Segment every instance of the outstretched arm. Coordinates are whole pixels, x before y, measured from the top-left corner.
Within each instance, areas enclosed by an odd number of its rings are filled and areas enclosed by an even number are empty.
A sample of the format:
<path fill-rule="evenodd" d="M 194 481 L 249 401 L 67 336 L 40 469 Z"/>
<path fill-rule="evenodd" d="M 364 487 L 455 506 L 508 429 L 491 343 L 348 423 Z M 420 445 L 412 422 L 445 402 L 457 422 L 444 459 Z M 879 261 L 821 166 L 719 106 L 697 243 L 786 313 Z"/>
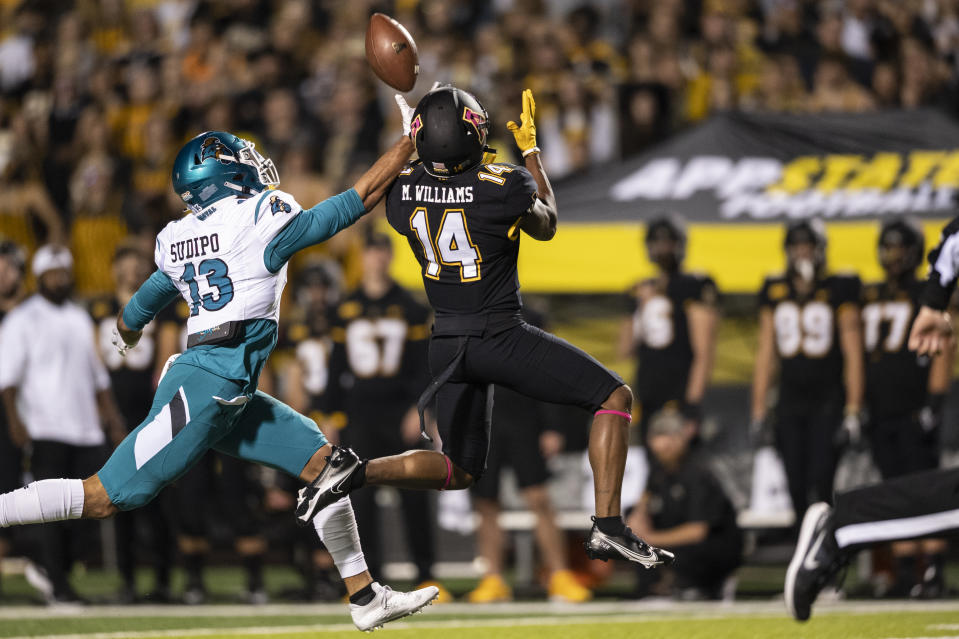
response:
<path fill-rule="evenodd" d="M 353 186 L 363 203 L 366 212 L 372 210 L 384 195 L 386 191 L 409 160 L 414 149 L 413 144 L 409 137 L 403 136 L 362 175 Z"/>
<path fill-rule="evenodd" d="M 115 335 L 114 344 L 122 355 L 137 344 L 142 334 L 142 329 L 165 307 L 179 295 L 179 291 L 170 279 L 163 271 L 156 270 L 140 287 L 130 300 L 121 310 L 117 319 L 117 335 Z"/>
<path fill-rule="evenodd" d="M 534 239 L 548 241 L 555 235 L 558 218 L 558 213 L 554 194 L 540 159 L 540 148 L 536 145 L 535 112 L 535 103 L 531 90 L 525 89 L 522 96 L 523 107 L 520 126 L 514 121 L 507 122 L 507 128 L 513 132 L 516 143 L 523 155 L 526 167 L 533 177 L 537 185 L 536 197 L 529 211 L 520 223 L 520 228 Z"/>

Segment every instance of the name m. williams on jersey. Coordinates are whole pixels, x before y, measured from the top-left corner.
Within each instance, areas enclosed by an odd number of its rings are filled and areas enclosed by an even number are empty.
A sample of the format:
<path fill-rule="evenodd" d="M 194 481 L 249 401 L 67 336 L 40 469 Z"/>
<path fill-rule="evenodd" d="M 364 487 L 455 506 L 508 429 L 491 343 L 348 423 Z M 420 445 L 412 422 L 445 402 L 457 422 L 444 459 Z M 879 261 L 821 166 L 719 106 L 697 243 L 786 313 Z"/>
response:
<path fill-rule="evenodd" d="M 173 243 L 170 247 L 169 252 L 172 264 L 177 262 L 205 256 L 209 253 L 217 253 L 220 249 L 220 244 L 217 232 L 212 234 L 191 238 Z"/>
<path fill-rule="evenodd" d="M 473 186 L 448 187 L 444 186 L 402 184 L 401 197 L 402 201 L 416 201 L 428 203 L 438 203 L 442 204 L 473 203 Z M 411 194 L 411 186 L 414 187 L 415 198 Z"/>

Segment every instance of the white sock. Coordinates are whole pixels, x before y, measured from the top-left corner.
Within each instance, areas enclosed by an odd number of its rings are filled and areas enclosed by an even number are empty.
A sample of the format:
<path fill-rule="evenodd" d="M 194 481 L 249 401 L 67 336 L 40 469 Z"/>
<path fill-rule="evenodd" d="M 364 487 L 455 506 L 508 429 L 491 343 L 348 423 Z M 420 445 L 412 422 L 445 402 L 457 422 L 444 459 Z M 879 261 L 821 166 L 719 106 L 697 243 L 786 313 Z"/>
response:
<path fill-rule="evenodd" d="M 79 519 L 82 515 L 84 500 L 83 482 L 79 479 L 47 479 L 33 482 L 24 487 L 8 493 L 0 494 L 0 528 L 16 525 L 53 522 L 71 519 Z"/>
<path fill-rule="evenodd" d="M 354 514 L 349 496 L 347 496 L 320 511 L 312 520 L 319 537 L 331 555 L 341 577 L 346 578 L 360 574 L 367 570 L 367 566 L 361 546 Z"/>

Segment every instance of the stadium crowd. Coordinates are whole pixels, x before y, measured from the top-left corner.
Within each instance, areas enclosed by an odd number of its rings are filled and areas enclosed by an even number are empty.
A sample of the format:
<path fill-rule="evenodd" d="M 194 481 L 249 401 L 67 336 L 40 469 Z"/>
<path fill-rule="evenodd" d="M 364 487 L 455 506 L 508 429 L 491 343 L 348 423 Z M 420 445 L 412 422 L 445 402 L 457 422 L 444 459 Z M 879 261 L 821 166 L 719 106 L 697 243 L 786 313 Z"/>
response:
<path fill-rule="evenodd" d="M 0 2 L 0 240 L 11 242 L 2 254 L 34 290 L 45 270 L 30 266 L 40 245 L 61 244 L 69 247 L 77 296 L 89 304 L 94 321 L 107 323 L 151 269 L 153 236 L 182 211 L 182 202 L 170 187 L 170 163 L 184 141 L 202 130 L 228 130 L 247 136 L 279 165 L 283 189 L 314 202 L 342 190 L 400 129 L 391 107 L 392 91 L 375 81 L 364 58 L 363 38 L 371 11 L 393 14 L 415 35 L 420 54 L 420 90 L 442 80 L 476 92 L 492 116 L 492 145 L 512 160 L 512 142 L 503 124 L 523 87 L 534 90 L 544 166 L 555 180 L 636 153 L 719 110 L 743 110 L 811 113 L 934 106 L 956 114 L 959 109 L 959 3 L 955 0 L 643 0 L 474 2 L 430 0 L 311 2 L 304 0 L 94 0 Z M 346 404 L 322 400 L 341 338 L 349 293 L 369 285 L 370 272 L 383 267 L 383 243 L 366 220 L 291 263 L 292 290 L 285 301 L 284 347 L 265 380 L 296 409 L 313 414 L 331 432 L 350 423 Z M 692 309 L 680 390 L 662 391 L 652 405 L 677 404 L 683 419 L 665 420 L 657 433 L 665 438 L 696 428 L 715 342 L 717 293 L 713 284 L 699 282 L 684 299 Z M 249 601 L 263 601 L 261 560 L 275 512 L 289 518 L 293 488 L 280 477 L 264 475 L 243 495 L 227 489 L 217 507 L 242 514 L 232 519 L 258 523 L 232 533 L 248 574 Z M 152 329 L 150 353 L 142 362 L 109 360 L 109 329 L 98 333 L 115 389 L 125 384 L 119 404 L 144 410 L 167 356 L 182 349 L 183 310 L 174 308 Z M 175 532 L 152 523 L 155 561 L 170 562 L 173 535 L 189 574 L 193 601 L 204 600 L 203 558 L 211 549 L 205 522 L 180 521 Z M 683 526 L 682 505 L 663 511 L 663 497 L 646 501 L 630 522 L 639 530 L 685 544 L 716 543 Z M 330 596 L 329 561 L 292 528 L 284 533 L 313 594 Z M 702 501 L 689 506 L 690 517 L 715 520 L 720 539 L 741 543 L 725 506 L 707 509 Z M 247 482 L 247 471 L 213 459 L 206 477 L 185 477 L 183 486 L 208 486 L 210 473 L 233 486 Z M 170 519 L 170 510 L 196 515 L 197 489 L 181 488 L 176 507 L 166 503 L 145 515 L 156 523 Z M 671 470 L 653 478 L 667 498 L 686 456 L 687 439 L 677 440 L 680 451 L 663 449 Z M 553 574 L 567 572 L 547 524 L 536 531 Z M 395 427 L 397 445 L 417 444 L 418 429 L 399 406 Z M 534 476 L 522 488 L 532 511 L 551 514 Z M 830 428 L 864 407 L 830 397 Z M 431 580 L 432 548 L 412 548 L 420 581 Z M 119 549 L 126 587 L 122 600 L 134 601 L 131 549 Z M 732 566 L 722 566 L 705 581 L 705 596 L 715 596 Z M 44 561 L 68 561 L 60 539 L 49 540 Z M 157 597 L 168 596 L 168 566 L 157 565 Z M 508 597 L 494 563 L 489 599 Z M 530 445 L 554 454 L 561 445 L 548 433 Z M 791 484 L 814 481 L 794 476 L 801 473 L 785 454 Z M 589 596 L 569 585 L 558 585 L 571 601 Z M 783 298 L 766 289 L 763 306 L 771 310 Z M 58 583 L 51 599 L 72 597 L 67 584 Z M 420 317 L 409 324 L 424 329 L 410 342 L 423 341 L 428 323 Z M 751 411 L 757 425 L 766 418 L 761 399 Z M 12 460 L 21 441 L 0 439 Z M 709 482 L 696 472 L 683 470 L 682 481 Z M 500 553 L 493 529 L 483 552 Z M 860 300 L 858 291 L 843 290 L 841 303 Z M 137 364 L 142 375 L 135 390 L 128 374 Z M 248 493 L 264 516 L 249 517 Z M 639 290 L 636 323 L 642 324 L 644 294 Z M 645 358 L 640 344 L 631 343 L 625 351 Z M 806 503 L 802 489 L 791 485 L 795 500 Z M 924 566 L 920 553 L 904 570 Z M 128 538 L 136 524 L 117 524 Z M 857 392 L 846 378 L 846 401 Z M 844 347 L 838 365 L 855 356 Z M 143 417 L 123 414 L 129 427 Z M 495 488 L 478 496 L 493 503 Z M 404 396 L 407 408 L 415 404 L 415 394 Z M 701 501 L 716 493 L 703 488 Z M 681 244 L 681 233 L 666 239 Z"/>

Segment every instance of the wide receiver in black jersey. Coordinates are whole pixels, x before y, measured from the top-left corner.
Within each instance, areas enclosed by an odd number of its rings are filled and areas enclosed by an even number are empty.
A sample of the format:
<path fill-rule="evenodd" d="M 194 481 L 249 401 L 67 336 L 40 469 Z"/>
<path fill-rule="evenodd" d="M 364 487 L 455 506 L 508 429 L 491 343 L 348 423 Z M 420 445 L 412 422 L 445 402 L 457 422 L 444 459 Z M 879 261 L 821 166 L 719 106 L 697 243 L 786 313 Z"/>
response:
<path fill-rule="evenodd" d="M 668 404 L 673 405 L 695 429 L 701 419 L 701 402 L 708 383 L 714 358 L 718 320 L 716 285 L 710 277 L 681 271 L 687 237 L 684 223 L 676 215 L 662 215 L 650 221 L 646 229 L 645 244 L 649 260 L 657 266 L 659 274 L 637 284 L 633 292 L 635 303 L 633 315 L 621 334 L 621 350 L 624 355 L 637 355 L 636 393 L 640 403 L 642 434 L 645 441 L 648 418 Z"/>
<path fill-rule="evenodd" d="M 950 381 L 954 350 L 950 348 L 938 357 L 919 356 L 908 350 L 907 337 L 918 310 L 924 284 L 914 276 L 923 259 L 924 236 L 917 222 L 908 218 L 896 218 L 882 223 L 878 244 L 878 255 L 886 280 L 864 286 L 862 312 L 866 361 L 866 403 L 873 457 L 884 479 L 937 468 L 940 454 L 939 437 L 943 405 Z M 937 538 L 919 542 L 903 541 L 894 543 L 892 549 L 896 564 L 895 581 L 890 594 L 897 596 L 940 596 L 943 592 L 943 572 L 945 543 Z M 924 570 L 917 561 L 926 554 Z"/>
<path fill-rule="evenodd" d="M 827 275 L 825 268 L 826 235 L 819 220 L 803 220 L 788 224 L 784 244 L 788 266 L 785 275 L 767 277 L 759 294 L 759 341 L 754 377 L 752 400 L 753 431 L 761 430 L 760 425 L 767 422 L 767 393 L 773 381 L 775 362 L 779 361 L 779 395 L 775 410 L 775 440 L 784 463 L 793 507 L 797 515 L 804 513 L 810 501 L 828 501 L 831 497 L 837 456 L 836 443 L 843 435 L 852 440 L 859 438 L 864 379 L 861 329 L 859 311 L 861 284 L 858 276 Z"/>
<path fill-rule="evenodd" d="M 421 266 L 426 292 L 436 315 L 428 354 L 433 380 L 419 402 L 420 413 L 435 397 L 435 411 L 443 452 L 420 450 L 361 462 L 350 449 L 337 449 L 316 481 L 301 491 L 298 517 L 308 522 L 316 511 L 366 483 L 410 488 L 465 489 L 486 471 L 494 384 L 499 384 L 539 400 L 580 406 L 595 413 L 589 444 L 589 458 L 594 473 L 596 516 L 586 547 L 589 556 L 600 559 L 624 559 L 652 567 L 671 562 L 672 553 L 648 546 L 626 527 L 620 513 L 620 495 L 626 456 L 632 393 L 621 379 L 583 351 L 522 321 L 517 268 L 520 230 L 538 240 L 550 240 L 556 232 L 557 213 L 554 195 L 539 158 L 533 117 L 535 106 L 530 90 L 523 92 L 522 125 L 508 124 L 524 157 L 525 167 L 501 163 L 483 163 L 488 127 L 487 112 L 473 96 L 450 85 L 431 90 L 409 114 L 409 131 L 421 160 L 403 170 L 387 195 L 387 218 L 393 227 L 406 237 Z"/>

